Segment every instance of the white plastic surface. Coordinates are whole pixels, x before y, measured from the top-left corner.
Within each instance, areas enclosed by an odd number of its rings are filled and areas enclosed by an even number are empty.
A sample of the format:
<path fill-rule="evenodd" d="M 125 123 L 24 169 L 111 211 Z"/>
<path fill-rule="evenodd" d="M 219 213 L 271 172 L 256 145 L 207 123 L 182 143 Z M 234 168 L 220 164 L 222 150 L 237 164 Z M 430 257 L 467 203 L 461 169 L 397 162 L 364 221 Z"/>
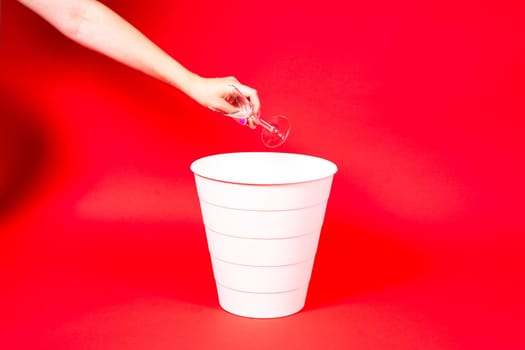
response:
<path fill-rule="evenodd" d="M 271 293 L 284 292 L 296 289 L 309 283 L 314 260 L 313 256 L 306 261 L 294 264 L 278 266 L 255 266 L 235 264 L 222 261 L 212 256 L 212 262 L 213 270 L 216 282 L 229 288 L 244 292 L 261 293 Z"/>
<path fill-rule="evenodd" d="M 288 316 L 298 312 L 304 307 L 308 286 L 306 285 L 295 290 L 279 293 L 252 293 L 239 291 L 225 287 L 217 283 L 217 288 L 220 306 L 225 310 L 231 313 L 241 316 L 255 318 L 272 318 Z"/>
<path fill-rule="evenodd" d="M 223 154 L 202 158 L 192 163 L 191 168 L 195 175 L 195 180 L 208 241 L 220 304 L 227 311 L 241 316 L 267 318 L 285 316 L 299 311 L 304 305 L 333 177 L 338 168 L 331 162 L 320 158 L 297 154 L 265 152 Z"/>
<path fill-rule="evenodd" d="M 304 182 L 316 180 L 331 176 L 337 171 L 337 166 L 333 163 L 327 160 L 317 157 L 306 155 L 289 153 L 269 152 L 241 152 L 237 153 L 231 153 L 214 155 L 202 158 L 197 160 L 191 164 L 191 170 L 198 175 L 215 180 L 220 181 L 244 184 L 267 184 L 271 185 Z"/>
<path fill-rule="evenodd" d="M 320 228 L 313 233 L 281 239 L 258 239 L 234 237 L 218 233 L 206 227 L 207 240 L 210 253 L 212 256 L 227 262 L 246 265 L 259 266 L 277 266 L 295 264 L 309 259 L 315 256 L 319 239 L 320 232 Z"/>
<path fill-rule="evenodd" d="M 218 206 L 204 201 L 200 201 L 201 210 L 203 215 L 203 220 L 206 227 L 218 233 L 239 237 L 248 238 L 273 239 L 286 238 L 308 234 L 320 230 L 323 222 L 326 206 L 326 200 L 314 206 L 305 208 L 275 211 L 250 210 L 242 209 L 234 209 Z"/>
<path fill-rule="evenodd" d="M 314 181 L 287 184 L 273 185 L 254 185 L 233 183 L 218 181 L 197 175 L 195 177 L 197 189 L 200 200 L 218 206 L 229 208 L 245 210 L 254 210 L 267 211 L 300 209 L 318 205 L 327 201 L 332 182 L 332 176 Z"/>

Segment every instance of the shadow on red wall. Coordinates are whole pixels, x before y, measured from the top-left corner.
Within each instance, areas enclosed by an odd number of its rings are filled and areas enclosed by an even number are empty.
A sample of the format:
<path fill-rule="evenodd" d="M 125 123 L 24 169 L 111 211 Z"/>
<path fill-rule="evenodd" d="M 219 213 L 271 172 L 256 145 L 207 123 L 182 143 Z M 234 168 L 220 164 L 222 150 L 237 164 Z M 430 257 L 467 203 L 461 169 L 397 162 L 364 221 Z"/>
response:
<path fill-rule="evenodd" d="M 14 95 L 1 89 L 0 94 L 0 202 L 0 221 L 14 211 L 29 195 L 38 185 L 40 179 L 44 173 L 51 149 L 48 135 L 44 126 L 38 119 L 38 113 Z"/>

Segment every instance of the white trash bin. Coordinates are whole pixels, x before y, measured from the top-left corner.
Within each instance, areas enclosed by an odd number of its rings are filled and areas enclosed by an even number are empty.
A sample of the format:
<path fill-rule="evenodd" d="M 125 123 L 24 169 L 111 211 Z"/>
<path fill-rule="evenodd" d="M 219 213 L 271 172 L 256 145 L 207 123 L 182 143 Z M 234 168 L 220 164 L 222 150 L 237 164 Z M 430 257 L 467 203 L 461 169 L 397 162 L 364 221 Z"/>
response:
<path fill-rule="evenodd" d="M 268 152 L 245 152 L 213 155 L 196 160 L 191 165 L 195 178 L 220 304 L 224 310 L 237 315 L 256 318 L 270 318 L 286 316 L 300 311 L 304 306 L 313 265 L 333 177 L 337 170 L 336 164 L 321 158 L 299 154 Z"/>

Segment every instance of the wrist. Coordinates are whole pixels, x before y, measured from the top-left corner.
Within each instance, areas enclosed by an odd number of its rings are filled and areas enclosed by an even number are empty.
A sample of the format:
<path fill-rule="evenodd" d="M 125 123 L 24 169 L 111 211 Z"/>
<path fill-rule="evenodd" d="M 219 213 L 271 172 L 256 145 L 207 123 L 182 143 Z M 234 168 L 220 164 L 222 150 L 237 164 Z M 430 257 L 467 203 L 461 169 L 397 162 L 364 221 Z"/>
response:
<path fill-rule="evenodd" d="M 202 86 L 201 82 L 204 78 L 190 71 L 186 71 L 181 78 L 179 83 L 180 85 L 176 87 L 189 97 L 194 100 L 200 103 L 199 98 L 198 98 L 202 90 Z"/>

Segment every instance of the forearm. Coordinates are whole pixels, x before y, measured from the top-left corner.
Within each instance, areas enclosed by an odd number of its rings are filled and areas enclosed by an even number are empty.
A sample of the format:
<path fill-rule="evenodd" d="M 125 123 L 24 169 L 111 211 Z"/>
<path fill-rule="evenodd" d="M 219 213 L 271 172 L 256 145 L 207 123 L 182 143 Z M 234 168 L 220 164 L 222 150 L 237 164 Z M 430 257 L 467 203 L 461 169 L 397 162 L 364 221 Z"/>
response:
<path fill-rule="evenodd" d="M 231 93 L 232 85 L 236 86 L 250 101 L 255 113 L 259 112 L 260 104 L 257 91 L 250 87 L 242 84 L 235 77 L 213 78 L 203 78 L 191 72 L 170 56 L 129 23 L 103 4 L 95 0 L 18 0 L 45 19 L 65 35 L 78 43 L 169 84 L 177 88 L 203 106 L 226 113 L 232 113 L 237 109 L 223 98 Z"/>
<path fill-rule="evenodd" d="M 19 0 L 24 4 L 39 14 L 65 35 L 82 45 L 99 52 L 120 62 L 165 82 L 187 93 L 190 85 L 189 81 L 196 76 L 180 64 L 156 45 L 138 30 L 106 6 L 96 0 Z"/>

